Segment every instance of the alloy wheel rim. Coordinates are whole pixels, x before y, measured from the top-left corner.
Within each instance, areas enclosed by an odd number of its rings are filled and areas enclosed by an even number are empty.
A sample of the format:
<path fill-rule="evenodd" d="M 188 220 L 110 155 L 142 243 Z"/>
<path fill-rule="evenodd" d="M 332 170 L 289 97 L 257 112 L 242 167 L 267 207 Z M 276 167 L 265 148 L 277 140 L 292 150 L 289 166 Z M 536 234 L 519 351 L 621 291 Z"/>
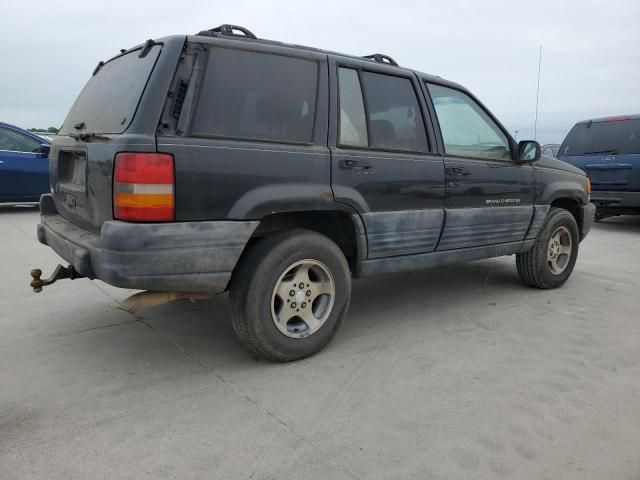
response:
<path fill-rule="evenodd" d="M 305 259 L 294 263 L 286 268 L 276 283 L 272 295 L 271 306 L 272 320 L 281 333 L 291 338 L 302 338 L 312 335 L 322 327 L 332 312 L 335 299 L 335 282 L 329 269 L 321 262 L 311 259 Z"/>
<path fill-rule="evenodd" d="M 565 271 L 570 261 L 572 252 L 572 237 L 568 228 L 560 225 L 553 233 L 550 238 L 547 251 L 547 262 L 550 272 L 554 275 L 560 275 Z"/>

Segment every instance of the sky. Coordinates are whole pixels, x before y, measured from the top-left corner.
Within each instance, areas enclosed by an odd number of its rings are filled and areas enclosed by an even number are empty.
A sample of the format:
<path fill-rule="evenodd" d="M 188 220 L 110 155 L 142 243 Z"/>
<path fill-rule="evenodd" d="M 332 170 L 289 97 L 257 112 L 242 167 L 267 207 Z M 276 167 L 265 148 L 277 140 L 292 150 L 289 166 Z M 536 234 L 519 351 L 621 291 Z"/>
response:
<path fill-rule="evenodd" d="M 392 56 L 401 65 L 459 82 L 472 91 L 501 121 L 519 139 L 533 139 L 540 45 L 542 52 L 537 138 L 541 143 L 560 143 L 575 121 L 602 116 L 640 112 L 640 0 L 577 1 L 571 0 L 505 1 L 501 0 L 357 1 L 215 1 L 115 0 L 98 2 L 58 0 L 15 2 L 4 0 L 0 8 L 0 120 L 27 128 L 60 126 L 72 104 L 98 62 L 149 38 L 192 33 L 227 23 L 245 26 L 262 38 L 307 45 L 357 55 L 381 52 Z"/>

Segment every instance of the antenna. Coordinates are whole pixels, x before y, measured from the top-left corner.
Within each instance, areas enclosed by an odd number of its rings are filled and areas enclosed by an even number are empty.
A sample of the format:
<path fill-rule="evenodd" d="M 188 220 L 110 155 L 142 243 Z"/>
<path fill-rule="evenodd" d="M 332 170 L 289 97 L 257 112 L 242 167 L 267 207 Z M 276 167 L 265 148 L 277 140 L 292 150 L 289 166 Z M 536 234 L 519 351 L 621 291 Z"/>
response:
<path fill-rule="evenodd" d="M 540 82 L 541 72 L 542 50 L 542 45 L 540 45 L 539 50 L 539 55 L 538 76 L 537 80 L 536 103 L 535 113 L 534 130 L 534 140 L 537 140 L 537 128 L 538 114 L 539 100 Z"/>

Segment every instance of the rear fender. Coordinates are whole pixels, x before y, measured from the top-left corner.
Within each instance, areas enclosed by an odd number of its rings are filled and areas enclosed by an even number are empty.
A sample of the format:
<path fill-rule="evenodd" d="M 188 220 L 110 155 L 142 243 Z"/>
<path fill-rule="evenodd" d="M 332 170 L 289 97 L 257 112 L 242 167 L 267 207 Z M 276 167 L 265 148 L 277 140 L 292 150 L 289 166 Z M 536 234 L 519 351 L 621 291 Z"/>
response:
<path fill-rule="evenodd" d="M 260 219 L 268 215 L 278 213 L 323 210 L 337 210 L 348 211 L 346 207 L 335 202 L 332 193 L 325 184 L 292 183 L 285 183 L 260 186 L 247 192 L 238 199 L 229 211 L 228 218 L 235 219 Z"/>

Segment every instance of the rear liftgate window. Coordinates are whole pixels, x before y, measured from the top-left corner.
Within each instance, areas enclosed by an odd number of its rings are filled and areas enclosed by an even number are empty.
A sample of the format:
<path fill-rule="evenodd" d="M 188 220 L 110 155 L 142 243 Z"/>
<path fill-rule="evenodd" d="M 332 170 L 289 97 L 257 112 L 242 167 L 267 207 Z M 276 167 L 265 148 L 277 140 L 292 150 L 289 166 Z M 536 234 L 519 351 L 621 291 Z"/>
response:
<path fill-rule="evenodd" d="M 135 50 L 131 52 L 117 57 L 104 64 L 90 79 L 76 100 L 63 124 L 60 134 L 66 134 L 74 131 L 74 125 L 84 123 L 83 132 L 120 134 L 126 130 L 134 115 L 149 78 L 161 51 L 161 46 L 156 45 L 144 56 L 140 58 L 140 50 Z"/>
<path fill-rule="evenodd" d="M 574 126 L 564 141 L 560 149 L 560 154 L 570 156 L 598 154 L 640 154 L 640 119 L 619 120 L 613 119 L 608 121 L 581 123 Z"/>
<path fill-rule="evenodd" d="M 211 48 L 202 88 L 191 129 L 192 134 L 198 136 L 258 140 L 291 143 L 311 143 L 315 114 L 318 67 L 317 62 L 313 61 L 276 55 L 221 48 Z"/>

